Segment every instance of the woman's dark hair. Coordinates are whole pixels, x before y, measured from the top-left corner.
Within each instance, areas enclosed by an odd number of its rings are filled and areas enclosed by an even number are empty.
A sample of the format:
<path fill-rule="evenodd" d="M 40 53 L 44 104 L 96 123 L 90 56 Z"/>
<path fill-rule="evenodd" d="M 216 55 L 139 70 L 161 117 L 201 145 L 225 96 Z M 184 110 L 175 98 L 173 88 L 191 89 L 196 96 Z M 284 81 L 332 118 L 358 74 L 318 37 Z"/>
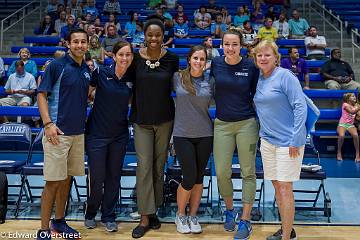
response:
<path fill-rule="evenodd" d="M 50 15 L 45 15 L 43 19 L 40 24 L 40 29 L 43 31 L 46 27 L 47 23 L 45 22 L 45 18 L 48 18 L 46 17 L 50 18 L 50 20 L 48 24 L 52 25 L 52 23 L 53 25 L 52 20 Z"/>
<path fill-rule="evenodd" d="M 130 18 L 130 22 L 133 22 L 134 20 L 134 14 L 138 12 L 132 11 L 129 12 Z"/>
<path fill-rule="evenodd" d="M 112 51 L 112 52 L 115 56 L 117 52 L 122 48 L 126 46 L 129 46 L 131 50 L 132 54 L 133 53 L 133 49 L 131 44 L 128 42 L 124 40 L 122 40 L 118 41 L 118 42 L 114 44 Z"/>
<path fill-rule="evenodd" d="M 160 27 L 162 31 L 163 35 L 165 31 L 165 27 L 164 24 L 160 19 L 159 17 L 155 15 L 152 15 L 148 17 L 146 22 L 144 26 L 144 32 L 145 34 L 147 30 L 150 25 L 156 25 Z"/>
<path fill-rule="evenodd" d="M 116 15 L 114 13 L 110 13 L 109 16 L 112 15 L 114 16 L 114 24 L 116 25 L 118 22 Z"/>
<path fill-rule="evenodd" d="M 197 45 L 191 47 L 187 57 L 188 67 L 187 65 L 186 69 L 180 71 L 181 82 L 186 91 L 193 95 L 196 95 L 196 91 L 194 86 L 193 81 L 190 74 L 191 67 L 190 62 L 190 60 L 193 54 L 198 51 L 204 51 L 205 55 L 205 63 L 207 59 L 207 52 L 205 47 L 201 45 Z"/>
<path fill-rule="evenodd" d="M 240 43 L 241 45 L 242 43 L 242 33 L 238 30 L 235 28 L 231 28 L 223 34 L 222 41 L 223 43 L 224 36 L 228 34 L 238 35 L 237 36 L 239 37 Z"/>

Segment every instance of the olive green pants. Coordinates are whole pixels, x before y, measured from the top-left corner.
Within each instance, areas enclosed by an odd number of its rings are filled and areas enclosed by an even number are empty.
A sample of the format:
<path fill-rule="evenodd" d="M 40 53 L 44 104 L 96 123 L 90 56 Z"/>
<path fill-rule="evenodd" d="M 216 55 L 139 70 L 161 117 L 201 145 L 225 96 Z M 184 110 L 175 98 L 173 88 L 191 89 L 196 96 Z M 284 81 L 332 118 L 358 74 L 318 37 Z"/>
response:
<path fill-rule="evenodd" d="M 232 168 L 232 164 L 233 154 L 236 146 L 238 151 L 238 157 L 241 171 L 242 183 L 242 202 L 251 204 L 254 202 L 256 191 L 256 179 L 255 166 L 257 143 L 259 138 L 258 134 L 259 130 L 258 122 L 253 118 L 235 122 L 225 122 L 215 118 L 214 127 L 214 149 L 213 151 L 216 171 L 218 188 L 222 197 L 233 197 Z"/>
<path fill-rule="evenodd" d="M 158 125 L 142 125 L 134 124 L 134 139 L 137 158 L 136 183 L 137 199 L 138 212 L 142 215 L 147 215 L 156 213 L 158 207 L 162 205 L 163 201 L 164 170 L 164 166 L 168 156 L 168 148 L 173 126 L 173 121 L 169 121 Z"/>

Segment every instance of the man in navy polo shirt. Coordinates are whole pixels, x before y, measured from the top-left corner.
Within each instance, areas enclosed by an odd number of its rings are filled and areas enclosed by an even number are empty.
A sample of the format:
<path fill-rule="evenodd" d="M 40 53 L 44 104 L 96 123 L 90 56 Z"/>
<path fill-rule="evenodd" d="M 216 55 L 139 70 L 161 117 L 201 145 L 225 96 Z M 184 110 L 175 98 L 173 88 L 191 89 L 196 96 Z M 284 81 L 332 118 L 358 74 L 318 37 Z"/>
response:
<path fill-rule="evenodd" d="M 71 176 L 80 176 L 85 174 L 84 167 L 84 132 L 86 116 L 87 100 L 87 96 L 90 79 L 90 71 L 83 58 L 88 47 L 88 37 L 85 31 L 80 29 L 70 31 L 68 38 L 69 53 L 62 57 L 51 62 L 46 69 L 44 76 L 38 88 L 38 95 L 37 97 L 39 109 L 44 126 L 44 135 L 42 140 L 44 152 L 44 178 L 46 182 L 42 195 L 41 202 L 41 228 L 38 232 L 37 239 L 51 239 L 50 232 L 49 223 L 54 203 L 56 202 L 55 214 L 55 218 L 51 220 L 51 229 L 62 234 L 65 239 L 72 239 L 81 238 L 80 233 L 68 226 L 64 218 L 65 206 L 68 197 L 70 186 Z"/>

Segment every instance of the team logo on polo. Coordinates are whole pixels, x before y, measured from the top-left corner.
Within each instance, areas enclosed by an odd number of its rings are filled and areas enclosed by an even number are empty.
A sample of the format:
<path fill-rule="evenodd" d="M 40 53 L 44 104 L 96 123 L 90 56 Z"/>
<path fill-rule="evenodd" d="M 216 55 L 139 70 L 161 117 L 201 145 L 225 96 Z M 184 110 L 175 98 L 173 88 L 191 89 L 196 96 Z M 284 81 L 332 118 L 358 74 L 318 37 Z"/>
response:
<path fill-rule="evenodd" d="M 86 77 L 89 81 L 90 79 L 91 78 L 89 73 L 87 72 L 84 73 L 85 79 Z"/>

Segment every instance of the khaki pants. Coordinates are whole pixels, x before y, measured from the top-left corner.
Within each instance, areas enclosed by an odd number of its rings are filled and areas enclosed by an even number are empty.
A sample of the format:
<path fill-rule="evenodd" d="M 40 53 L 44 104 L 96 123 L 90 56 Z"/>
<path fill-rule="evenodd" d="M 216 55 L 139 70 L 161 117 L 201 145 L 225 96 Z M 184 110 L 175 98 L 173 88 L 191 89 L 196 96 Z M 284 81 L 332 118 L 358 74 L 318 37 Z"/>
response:
<path fill-rule="evenodd" d="M 347 83 L 338 83 L 337 81 L 333 80 L 328 80 L 324 82 L 327 89 L 342 90 L 340 89 L 347 90 L 353 90 L 360 89 L 360 83 L 353 80 Z"/>
<path fill-rule="evenodd" d="M 225 122 L 215 118 L 214 127 L 214 148 L 213 152 L 219 191 L 222 197 L 233 197 L 232 168 L 232 161 L 235 147 L 237 147 L 242 179 L 242 202 L 251 204 L 254 202 L 256 190 L 256 172 L 255 165 L 257 144 L 259 136 L 258 137 L 259 127 L 257 121 L 253 118 L 235 122 Z"/>
<path fill-rule="evenodd" d="M 136 184 L 138 212 L 142 215 L 147 215 L 156 213 L 158 207 L 162 205 L 163 201 L 164 170 L 164 166 L 168 156 L 168 147 L 173 125 L 173 121 L 169 121 L 158 125 L 142 125 L 134 124 L 134 137 L 137 160 Z"/>

